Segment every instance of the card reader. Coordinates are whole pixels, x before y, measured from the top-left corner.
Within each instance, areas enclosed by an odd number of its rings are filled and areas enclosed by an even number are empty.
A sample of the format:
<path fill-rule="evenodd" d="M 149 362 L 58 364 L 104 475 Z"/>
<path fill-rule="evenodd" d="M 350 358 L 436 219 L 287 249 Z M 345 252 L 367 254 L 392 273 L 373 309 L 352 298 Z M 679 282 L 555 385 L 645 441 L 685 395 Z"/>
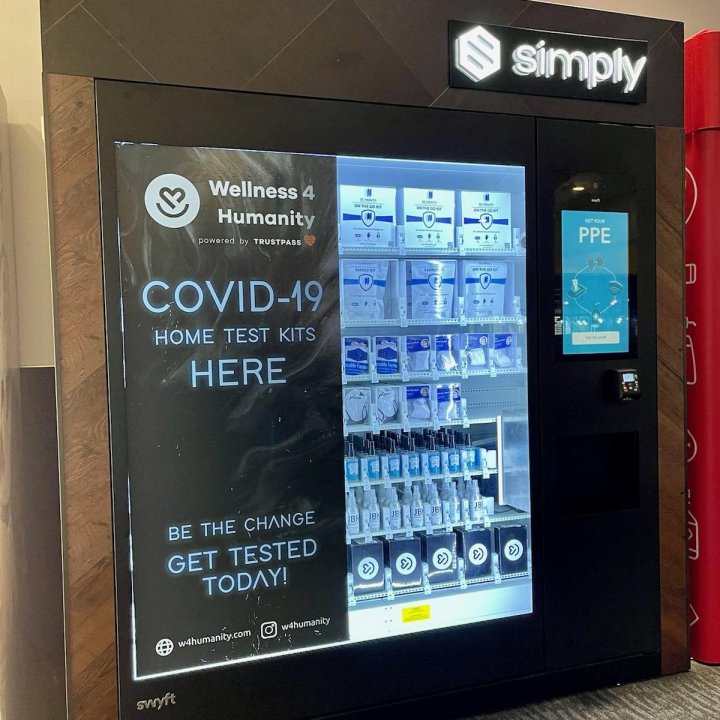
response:
<path fill-rule="evenodd" d="M 610 400 L 623 401 L 628 401 L 640 398 L 642 394 L 640 387 L 638 370 L 634 369 L 617 369 L 608 372 L 608 395 Z"/>

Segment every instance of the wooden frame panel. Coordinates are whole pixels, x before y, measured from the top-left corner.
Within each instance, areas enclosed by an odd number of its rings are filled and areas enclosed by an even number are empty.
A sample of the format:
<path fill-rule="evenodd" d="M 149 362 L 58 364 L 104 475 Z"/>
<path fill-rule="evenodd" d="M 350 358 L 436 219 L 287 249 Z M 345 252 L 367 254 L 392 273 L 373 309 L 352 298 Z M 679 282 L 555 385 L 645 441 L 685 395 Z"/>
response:
<path fill-rule="evenodd" d="M 667 674 L 689 670 L 687 591 L 687 501 L 685 459 L 685 342 L 684 187 L 684 134 L 681 128 L 660 128 L 656 129 L 657 255 L 657 306 L 658 403 L 660 519 L 662 672 Z"/>
<path fill-rule="evenodd" d="M 106 369 L 94 82 L 92 78 L 49 75 L 46 79 L 48 126 L 49 171 L 51 184 L 59 366 L 60 457 L 63 474 L 64 563 L 68 713 L 71 720 L 101 720 L 117 718 L 117 691 L 115 617 Z"/>

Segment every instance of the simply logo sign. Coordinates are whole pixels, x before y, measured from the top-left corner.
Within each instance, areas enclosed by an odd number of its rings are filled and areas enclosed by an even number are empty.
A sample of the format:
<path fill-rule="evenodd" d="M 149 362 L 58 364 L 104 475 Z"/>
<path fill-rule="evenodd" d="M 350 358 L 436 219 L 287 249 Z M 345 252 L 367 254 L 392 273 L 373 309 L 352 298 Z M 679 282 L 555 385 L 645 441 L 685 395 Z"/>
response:
<path fill-rule="evenodd" d="M 646 41 L 618 39 L 493 26 L 484 26 L 452 20 L 449 25 L 450 55 L 450 86 L 465 88 L 616 102 L 637 103 L 646 101 L 647 93 L 647 61 L 648 45 Z"/>

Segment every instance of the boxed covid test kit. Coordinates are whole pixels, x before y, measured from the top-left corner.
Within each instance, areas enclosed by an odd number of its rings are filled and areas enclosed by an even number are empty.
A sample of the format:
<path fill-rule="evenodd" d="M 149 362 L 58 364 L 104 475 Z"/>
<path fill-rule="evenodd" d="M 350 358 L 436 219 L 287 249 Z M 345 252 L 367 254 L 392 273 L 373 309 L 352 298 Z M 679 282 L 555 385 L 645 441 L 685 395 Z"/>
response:
<path fill-rule="evenodd" d="M 467 250 L 508 251 L 512 249 L 511 205 L 511 195 L 508 193 L 461 191 L 462 245 Z"/>
<path fill-rule="evenodd" d="M 403 194 L 405 247 L 409 249 L 447 250 L 455 247 L 454 228 L 455 204 L 455 193 L 451 190 L 441 190 L 405 188 Z"/>
<path fill-rule="evenodd" d="M 396 188 L 340 185 L 340 210 L 341 214 L 340 231 L 340 246 L 373 249 L 390 249 L 396 246 Z"/>

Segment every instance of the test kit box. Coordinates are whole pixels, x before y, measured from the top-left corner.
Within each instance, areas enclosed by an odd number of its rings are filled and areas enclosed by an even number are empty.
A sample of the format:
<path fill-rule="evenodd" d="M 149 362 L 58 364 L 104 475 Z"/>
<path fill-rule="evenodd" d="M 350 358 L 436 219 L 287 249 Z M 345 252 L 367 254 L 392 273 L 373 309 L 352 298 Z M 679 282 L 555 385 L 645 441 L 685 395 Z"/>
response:
<path fill-rule="evenodd" d="M 433 584 L 452 582 L 458 579 L 458 572 L 457 537 L 454 532 L 431 534 L 424 532 L 418 534 L 422 543 L 422 557 L 428 568 L 428 581 Z"/>
<path fill-rule="evenodd" d="M 352 573 L 354 594 L 359 595 L 383 592 L 385 588 L 385 571 L 383 543 L 377 539 L 369 542 L 354 542 L 348 547 L 349 559 L 349 564 Z"/>
<path fill-rule="evenodd" d="M 527 527 L 522 525 L 494 527 L 496 548 L 499 559 L 499 567 L 501 575 L 527 572 L 528 568 L 527 537 Z"/>
<path fill-rule="evenodd" d="M 423 577 L 421 540 L 415 536 L 414 538 L 403 538 L 384 540 L 386 565 L 390 569 L 392 586 L 394 590 L 403 590 L 422 586 Z"/>
<path fill-rule="evenodd" d="M 492 563 L 492 554 L 494 550 L 494 534 L 490 528 L 471 529 L 459 529 L 455 531 L 458 541 L 458 554 L 464 560 L 465 576 L 466 580 L 475 580 L 491 576 L 493 572 Z"/>
<path fill-rule="evenodd" d="M 467 317 L 503 316 L 505 312 L 505 304 L 506 288 L 508 280 L 508 264 L 466 261 L 463 265 L 463 287 L 465 302 L 465 313 Z"/>
<path fill-rule="evenodd" d="M 340 244 L 348 247 L 390 249 L 395 247 L 396 223 L 396 188 L 340 185 Z"/>
<path fill-rule="evenodd" d="M 468 250 L 507 251 L 512 250 L 511 201 L 511 195 L 507 193 L 461 191 L 461 218 L 463 237 L 463 247 Z"/>
<path fill-rule="evenodd" d="M 455 203 L 455 193 L 451 190 L 443 190 L 404 188 L 403 193 L 405 247 L 411 249 L 446 250 L 455 248 L 454 229 Z"/>

